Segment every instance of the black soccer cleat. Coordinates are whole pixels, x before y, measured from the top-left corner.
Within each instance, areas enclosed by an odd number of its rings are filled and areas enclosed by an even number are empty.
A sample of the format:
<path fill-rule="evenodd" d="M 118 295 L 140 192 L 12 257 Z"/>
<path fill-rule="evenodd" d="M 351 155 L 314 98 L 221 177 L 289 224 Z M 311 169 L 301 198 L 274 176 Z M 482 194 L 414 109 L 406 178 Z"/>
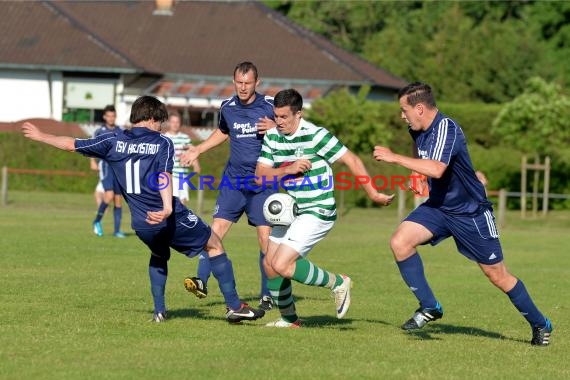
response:
<path fill-rule="evenodd" d="M 401 326 L 402 329 L 408 331 L 413 330 L 417 330 L 422 328 L 428 323 L 442 318 L 443 314 L 443 310 L 440 304 L 438 302 L 435 308 L 421 308 L 417 309 L 413 316 Z"/>
<path fill-rule="evenodd" d="M 273 301 L 271 296 L 265 295 L 260 299 L 259 304 L 259 308 L 265 311 L 270 311 L 273 307 L 274 302 Z"/>
<path fill-rule="evenodd" d="M 532 327 L 532 334 L 531 345 L 540 346 L 548 346 L 550 342 L 550 336 L 553 330 L 551 322 L 547 317 L 546 319 L 546 323 L 544 327 L 536 326 Z"/>
<path fill-rule="evenodd" d="M 239 323 L 244 320 L 256 320 L 263 317 L 265 315 L 265 311 L 261 309 L 255 309 L 251 307 L 246 303 L 242 303 L 239 310 L 232 310 L 228 308 L 226 314 L 226 319 L 230 324 L 234 324 Z"/>
<path fill-rule="evenodd" d="M 205 298 L 207 295 L 207 287 L 201 279 L 197 277 L 189 277 L 184 280 L 184 285 L 187 291 L 194 294 L 197 298 Z"/>

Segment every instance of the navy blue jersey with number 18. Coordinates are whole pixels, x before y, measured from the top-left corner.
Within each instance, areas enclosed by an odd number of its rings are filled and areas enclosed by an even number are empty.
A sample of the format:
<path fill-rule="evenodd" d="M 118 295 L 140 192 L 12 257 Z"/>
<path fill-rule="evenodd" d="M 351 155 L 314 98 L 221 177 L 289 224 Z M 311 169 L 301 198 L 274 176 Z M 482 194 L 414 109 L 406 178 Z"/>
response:
<path fill-rule="evenodd" d="M 123 196 L 127 202 L 131 212 L 132 226 L 133 230 L 157 229 L 161 228 L 166 224 L 165 220 L 159 225 L 150 225 L 145 221 L 147 211 L 158 211 L 163 209 L 163 204 L 159 189 L 164 184 L 164 180 L 159 182 L 159 173 L 164 172 L 172 173 L 174 162 L 174 148 L 171 140 L 159 133 L 144 127 L 135 127 L 128 130 L 118 130 L 89 139 L 75 139 L 75 146 L 76 151 L 87 156 L 103 159 L 108 163 L 118 182 Z M 187 211 L 174 197 L 173 204 L 173 213 Z"/>

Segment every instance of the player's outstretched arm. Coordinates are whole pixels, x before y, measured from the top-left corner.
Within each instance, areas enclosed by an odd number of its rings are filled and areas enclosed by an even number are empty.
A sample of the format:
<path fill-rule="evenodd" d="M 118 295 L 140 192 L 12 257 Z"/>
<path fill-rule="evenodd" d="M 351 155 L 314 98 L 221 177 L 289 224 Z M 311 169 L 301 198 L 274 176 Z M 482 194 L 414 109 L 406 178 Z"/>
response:
<path fill-rule="evenodd" d="M 352 173 L 358 178 L 365 178 L 362 185 L 368 196 L 373 202 L 386 206 L 391 204 L 395 196 L 394 194 L 390 195 L 380 193 L 374 188 L 370 179 L 371 178 L 361 159 L 355 154 L 348 149 L 345 154 L 338 159 L 338 162 L 346 164 Z"/>
<path fill-rule="evenodd" d="M 191 166 L 197 160 L 200 155 L 221 144 L 228 139 L 228 135 L 223 133 L 220 129 L 216 129 L 205 141 L 196 146 L 190 146 L 180 157 L 180 162 L 182 166 Z"/>
<path fill-rule="evenodd" d="M 75 152 L 75 139 L 71 137 L 65 136 L 57 136 L 45 133 L 38 129 L 33 123 L 25 122 L 21 128 L 23 133 L 25 137 L 35 141 L 41 142 L 55 147 L 59 149 L 64 150 L 71 152 Z"/>
<path fill-rule="evenodd" d="M 388 163 L 393 163 L 432 178 L 441 178 L 447 168 L 447 165 L 440 161 L 428 159 L 414 158 L 405 156 L 392 152 L 389 148 L 381 146 L 375 146 L 373 153 L 374 158 L 378 161 L 382 161 Z"/>

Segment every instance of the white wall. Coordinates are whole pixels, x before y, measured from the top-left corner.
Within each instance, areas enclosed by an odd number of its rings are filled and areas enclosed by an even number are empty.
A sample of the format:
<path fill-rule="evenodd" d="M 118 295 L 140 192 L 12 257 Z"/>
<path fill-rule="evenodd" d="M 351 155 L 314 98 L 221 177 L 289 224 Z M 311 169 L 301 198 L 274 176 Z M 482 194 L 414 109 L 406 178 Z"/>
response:
<path fill-rule="evenodd" d="M 61 73 L 57 72 L 51 72 L 52 88 L 52 103 L 50 107 L 50 98 L 48 76 L 47 71 L 34 71 L 0 70 L 0 121 L 5 122 L 13 122 L 28 118 L 52 118 L 61 121 L 63 102 L 63 86 Z"/>

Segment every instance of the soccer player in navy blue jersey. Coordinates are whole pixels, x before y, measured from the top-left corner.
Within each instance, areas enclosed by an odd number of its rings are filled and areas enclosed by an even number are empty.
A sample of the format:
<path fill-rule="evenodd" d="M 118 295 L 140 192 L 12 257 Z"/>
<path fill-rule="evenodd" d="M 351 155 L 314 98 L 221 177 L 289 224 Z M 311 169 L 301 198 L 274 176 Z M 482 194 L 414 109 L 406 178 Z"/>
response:
<path fill-rule="evenodd" d="M 259 246 L 259 267 L 261 275 L 260 307 L 269 311 L 273 305 L 267 284 L 267 277 L 263 267 L 263 262 L 267 248 L 271 229 L 262 212 L 262 207 L 267 197 L 277 191 L 271 188 L 257 186 L 253 179 L 265 132 L 274 126 L 273 98 L 256 92 L 256 88 L 260 82 L 256 66 L 250 62 L 242 62 L 235 67 L 233 81 L 236 94 L 222 102 L 220 110 L 219 127 L 203 142 L 195 147 L 191 147 L 181 158 L 182 164 L 190 165 L 202 154 L 230 139 L 230 156 L 223 173 L 226 186 L 221 186 L 213 215 L 212 229 L 223 240 L 233 223 L 237 222 L 245 211 L 249 224 L 256 227 Z M 206 255 L 201 255 L 198 268 L 198 276 L 205 285 L 210 274 L 209 262 L 201 259 Z"/>
<path fill-rule="evenodd" d="M 208 253 L 212 272 L 217 280 L 227 306 L 226 319 L 231 323 L 237 323 L 243 320 L 254 320 L 263 316 L 265 311 L 255 309 L 240 301 L 236 289 L 232 264 L 226 254 L 219 238 L 210 227 L 172 195 L 172 170 L 174 162 L 174 148 L 171 140 L 160 133 L 161 123 L 167 119 L 167 110 L 163 103 L 151 96 L 144 96 L 137 99 L 132 106 L 130 121 L 134 126 L 126 130 L 118 130 L 89 139 L 75 139 L 70 137 L 50 135 L 42 132 L 32 124 L 26 122 L 22 127 L 24 135 L 30 139 L 48 144 L 60 149 L 80 153 L 88 156 L 106 160 L 118 181 L 121 192 L 130 208 L 132 216 L 132 227 L 138 236 L 151 250 L 149 273 L 154 306 L 153 322 L 163 322 L 166 318 L 165 289 L 171 248 L 189 257 L 194 257 L 204 250 Z M 195 294 L 195 289 L 186 287 Z"/>
<path fill-rule="evenodd" d="M 455 121 L 439 112 L 431 87 L 425 83 L 414 82 L 401 89 L 398 95 L 402 118 L 409 126 L 409 131 L 416 147 L 415 157 L 408 157 L 393 153 L 388 147 L 376 146 L 373 155 L 376 160 L 396 164 L 428 177 L 429 199 L 412 211 L 396 230 L 391 239 L 390 244 L 401 275 L 418 300 L 420 305 L 412 317 L 401 327 L 405 330 L 416 330 L 443 316 L 443 310 L 427 283 L 421 259 L 416 246 L 429 243 L 435 245 L 449 237 L 453 237 L 459 252 L 469 259 L 475 261 L 493 284 L 507 294 L 513 304 L 529 323 L 532 331 L 531 345 L 548 346 L 552 327 L 551 322 L 538 310 L 521 280 L 511 274 L 504 263 L 502 250 L 491 204 L 486 197 L 484 186 L 478 178 L 472 164 L 463 131 Z"/>
<path fill-rule="evenodd" d="M 97 213 L 93 223 L 93 227 L 94 233 L 98 236 L 103 236 L 103 231 L 101 221 L 106 210 L 109 204 L 113 201 L 114 205 L 113 213 L 114 219 L 114 236 L 120 238 L 125 238 L 124 234 L 120 229 L 122 214 L 122 210 L 120 190 L 116 179 L 108 163 L 104 160 L 98 161 L 91 157 L 91 165 L 92 169 L 98 169 L 100 173 L 100 178 L 104 191 L 103 201 L 99 203 Z M 104 134 L 111 133 L 120 128 L 115 125 L 116 117 L 116 111 L 114 105 L 109 105 L 104 108 L 103 119 L 106 123 L 96 130 L 93 137 L 97 137 Z"/>

